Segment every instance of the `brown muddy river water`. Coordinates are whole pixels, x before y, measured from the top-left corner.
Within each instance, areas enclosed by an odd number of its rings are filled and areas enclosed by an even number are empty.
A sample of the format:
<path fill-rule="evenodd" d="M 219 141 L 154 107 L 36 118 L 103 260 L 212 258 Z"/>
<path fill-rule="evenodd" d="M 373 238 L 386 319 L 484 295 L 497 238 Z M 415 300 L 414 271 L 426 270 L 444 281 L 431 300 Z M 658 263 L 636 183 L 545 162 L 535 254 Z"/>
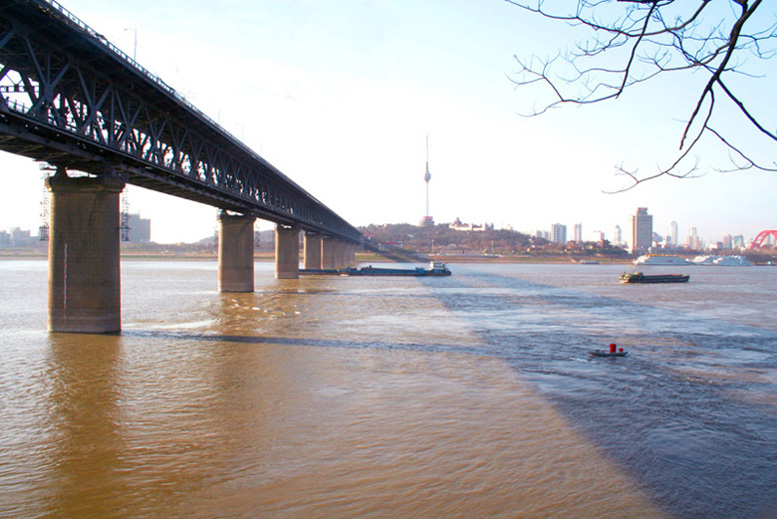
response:
<path fill-rule="evenodd" d="M 692 281 L 680 285 L 626 286 L 616 283 L 624 265 L 453 265 L 451 278 L 376 278 L 304 277 L 298 280 L 274 280 L 272 264 L 257 262 L 255 294 L 218 294 L 215 262 L 124 261 L 122 267 L 123 333 L 105 336 L 46 333 L 47 262 L 0 260 L 0 517 L 164 518 L 413 518 L 648 518 L 652 517 L 777 518 L 777 267 L 685 267 Z M 614 342 L 630 352 L 625 359 L 595 359 L 587 352 Z"/>

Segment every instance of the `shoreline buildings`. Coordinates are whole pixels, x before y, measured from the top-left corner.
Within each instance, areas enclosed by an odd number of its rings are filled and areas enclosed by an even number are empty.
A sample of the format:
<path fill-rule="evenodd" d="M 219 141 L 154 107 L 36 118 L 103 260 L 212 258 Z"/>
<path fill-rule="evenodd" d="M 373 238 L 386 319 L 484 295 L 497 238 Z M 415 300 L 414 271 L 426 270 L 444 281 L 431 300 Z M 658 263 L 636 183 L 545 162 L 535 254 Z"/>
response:
<path fill-rule="evenodd" d="M 138 214 L 128 214 L 128 221 L 127 238 L 125 241 L 132 243 L 151 243 L 151 223 L 150 219 L 144 219 Z"/>
<path fill-rule="evenodd" d="M 676 221 L 672 221 L 671 224 L 671 244 L 674 246 L 679 246 L 679 234 L 678 225 Z"/>
<path fill-rule="evenodd" d="M 562 244 L 562 245 L 567 243 L 567 229 L 566 225 L 560 224 L 554 224 L 552 227 L 552 237 L 551 241 L 558 244 Z"/>
<path fill-rule="evenodd" d="M 631 253 L 644 254 L 652 250 L 656 253 L 663 252 L 669 254 L 709 250 L 743 250 L 751 247 L 754 242 L 753 238 L 746 239 L 742 234 L 725 233 L 720 239 L 706 241 L 702 239 L 696 227 L 690 227 L 687 238 L 681 237 L 678 222 L 674 220 L 670 222 L 669 229 L 665 235 L 654 231 L 654 216 L 649 213 L 647 207 L 638 207 L 635 213 L 629 215 L 632 236 L 626 236 L 620 225 L 615 224 L 610 245 L 622 248 Z M 567 226 L 558 223 L 552 225 L 550 231 L 538 230 L 534 233 L 527 233 L 550 242 L 563 245 L 567 243 Z M 582 236 L 582 223 L 575 223 L 570 240 L 579 244 L 586 243 Z M 774 246 L 777 242 L 777 230 L 774 235 L 768 235 L 763 242 L 764 246 Z M 593 231 L 593 241 L 605 244 L 605 234 L 600 231 Z M 765 230 L 762 234 L 770 232 Z"/>
<path fill-rule="evenodd" d="M 621 246 L 622 244 L 622 230 L 620 226 L 621 225 L 616 225 L 614 229 L 613 238 L 612 244 L 615 246 Z"/>
<path fill-rule="evenodd" d="M 631 252 L 645 251 L 652 246 L 653 236 L 653 216 L 647 213 L 647 208 L 641 207 L 637 209 L 636 214 L 630 217 L 632 230 Z"/>
<path fill-rule="evenodd" d="M 574 224 L 573 230 L 574 236 L 573 240 L 577 243 L 581 243 L 583 242 L 582 233 L 582 223 L 577 223 L 579 224 Z"/>

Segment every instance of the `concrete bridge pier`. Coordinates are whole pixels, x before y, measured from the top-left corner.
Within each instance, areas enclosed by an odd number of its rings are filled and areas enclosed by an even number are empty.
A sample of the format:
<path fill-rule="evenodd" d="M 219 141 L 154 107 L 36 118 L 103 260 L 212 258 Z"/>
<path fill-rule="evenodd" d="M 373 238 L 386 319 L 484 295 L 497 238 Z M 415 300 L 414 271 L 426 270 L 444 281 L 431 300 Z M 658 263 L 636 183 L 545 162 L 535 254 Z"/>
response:
<path fill-rule="evenodd" d="M 347 242 L 340 240 L 335 240 L 335 246 L 336 264 L 338 268 L 341 268 L 347 266 Z"/>
<path fill-rule="evenodd" d="M 316 233 L 306 232 L 303 236 L 303 268 L 308 269 L 322 269 L 322 237 Z"/>
<path fill-rule="evenodd" d="M 336 265 L 335 246 L 336 240 L 330 237 L 322 237 L 321 248 L 321 269 L 334 269 Z"/>
<path fill-rule="evenodd" d="M 335 238 L 325 237 L 321 239 L 321 268 L 330 269 L 340 267 L 341 254 L 340 249 L 340 240 L 336 240 Z"/>
<path fill-rule="evenodd" d="M 353 266 L 355 263 L 355 257 L 356 245 L 352 243 L 348 243 L 346 246 L 346 264 L 349 266 Z"/>
<path fill-rule="evenodd" d="M 338 241 L 339 245 L 337 246 L 338 252 L 338 257 L 337 262 L 339 266 L 348 267 L 353 266 L 355 262 L 355 253 L 356 247 L 353 243 L 345 241 Z"/>
<path fill-rule="evenodd" d="M 278 224 L 275 231 L 275 255 L 276 279 L 299 279 L 299 230 L 293 227 L 285 226 Z"/>
<path fill-rule="evenodd" d="M 96 333 L 118 332 L 121 328 L 120 234 L 119 198 L 125 184 L 122 180 L 111 174 L 95 177 L 69 177 L 62 167 L 46 181 L 51 194 L 49 253 L 48 331 L 53 332 Z"/>
<path fill-rule="evenodd" d="M 219 292 L 254 292 L 254 227 L 255 217 L 247 215 L 231 215 L 222 211 L 219 216 L 218 269 Z"/>

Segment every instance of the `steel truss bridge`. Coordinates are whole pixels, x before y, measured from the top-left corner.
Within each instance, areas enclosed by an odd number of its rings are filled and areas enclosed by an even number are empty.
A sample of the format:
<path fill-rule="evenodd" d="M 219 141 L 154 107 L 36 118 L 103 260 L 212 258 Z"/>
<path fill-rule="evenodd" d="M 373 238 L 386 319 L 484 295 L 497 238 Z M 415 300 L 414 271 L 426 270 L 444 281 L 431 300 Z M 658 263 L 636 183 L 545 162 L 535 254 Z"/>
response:
<path fill-rule="evenodd" d="M 360 232 L 200 111 L 175 91 L 53 0 L 4 0 L 0 6 L 0 149 L 48 163 L 59 168 L 72 169 L 96 175 L 113 175 L 129 183 L 239 213 L 356 243 L 362 241 Z"/>

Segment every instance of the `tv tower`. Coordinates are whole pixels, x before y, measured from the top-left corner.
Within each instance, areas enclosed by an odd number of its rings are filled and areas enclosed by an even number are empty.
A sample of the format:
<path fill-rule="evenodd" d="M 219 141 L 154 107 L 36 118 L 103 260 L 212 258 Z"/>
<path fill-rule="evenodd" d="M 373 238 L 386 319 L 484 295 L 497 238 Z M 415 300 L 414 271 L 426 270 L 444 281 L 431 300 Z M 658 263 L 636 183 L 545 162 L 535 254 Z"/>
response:
<path fill-rule="evenodd" d="M 429 183 L 431 176 L 429 169 L 429 158 L 428 133 L 426 136 L 426 168 L 424 178 L 426 185 L 426 211 L 425 215 L 421 220 L 421 226 L 433 226 L 434 224 L 433 218 L 430 216 L 429 205 Z"/>

